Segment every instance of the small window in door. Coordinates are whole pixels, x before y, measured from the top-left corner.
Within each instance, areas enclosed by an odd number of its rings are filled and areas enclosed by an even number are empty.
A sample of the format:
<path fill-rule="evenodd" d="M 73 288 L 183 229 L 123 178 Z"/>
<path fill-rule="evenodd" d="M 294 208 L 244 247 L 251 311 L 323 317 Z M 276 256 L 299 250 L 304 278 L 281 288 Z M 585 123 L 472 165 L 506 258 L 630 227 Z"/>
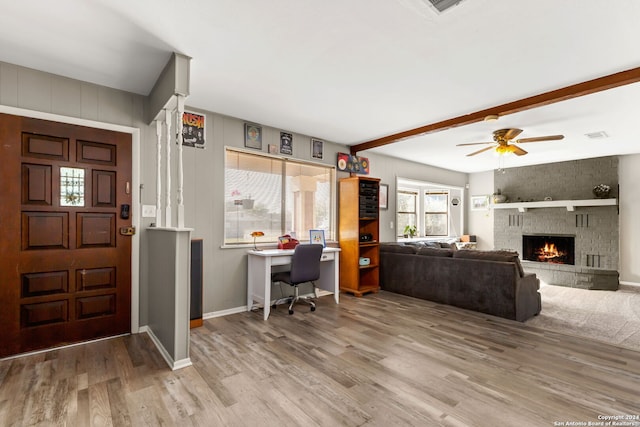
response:
<path fill-rule="evenodd" d="M 60 167 L 60 206 L 81 207 L 85 205 L 84 197 L 85 191 L 85 170 L 81 168 Z"/>

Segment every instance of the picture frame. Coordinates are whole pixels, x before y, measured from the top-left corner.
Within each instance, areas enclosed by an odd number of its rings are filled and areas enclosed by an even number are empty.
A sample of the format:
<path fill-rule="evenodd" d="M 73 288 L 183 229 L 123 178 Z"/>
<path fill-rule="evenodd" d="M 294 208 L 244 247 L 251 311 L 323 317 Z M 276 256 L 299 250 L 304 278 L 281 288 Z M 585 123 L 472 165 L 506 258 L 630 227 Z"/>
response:
<path fill-rule="evenodd" d="M 388 184 L 380 184 L 379 189 L 379 209 L 383 210 L 387 210 L 388 208 L 388 188 L 389 188 Z"/>
<path fill-rule="evenodd" d="M 291 133 L 285 132 L 281 132 L 280 135 L 280 153 L 286 155 L 292 155 L 293 153 L 293 137 Z"/>
<path fill-rule="evenodd" d="M 322 160 L 323 158 L 323 149 L 324 141 L 318 139 L 312 138 L 311 139 L 311 156 L 313 159 L 317 159 Z"/>
<path fill-rule="evenodd" d="M 363 174 L 368 175 L 369 173 L 369 159 L 365 157 L 362 157 L 345 153 L 338 153 L 337 158 L 337 167 L 339 171 L 345 171 L 351 173 Z"/>
<path fill-rule="evenodd" d="M 325 246 L 326 248 L 326 243 L 325 239 L 324 230 L 317 229 L 313 229 L 311 230 L 310 231 L 310 243 L 313 244 L 322 244 L 324 248 Z"/>
<path fill-rule="evenodd" d="M 245 123 L 244 127 L 245 131 L 245 147 L 262 150 L 262 128 L 261 126 L 249 123 Z"/>
<path fill-rule="evenodd" d="M 205 147 L 206 115 L 188 111 L 184 111 L 182 118 L 182 145 L 184 146 L 204 149 Z"/>
<path fill-rule="evenodd" d="M 477 211 L 484 210 L 488 210 L 489 206 L 489 196 L 487 195 L 478 195 L 476 196 L 471 196 L 471 210 Z"/>

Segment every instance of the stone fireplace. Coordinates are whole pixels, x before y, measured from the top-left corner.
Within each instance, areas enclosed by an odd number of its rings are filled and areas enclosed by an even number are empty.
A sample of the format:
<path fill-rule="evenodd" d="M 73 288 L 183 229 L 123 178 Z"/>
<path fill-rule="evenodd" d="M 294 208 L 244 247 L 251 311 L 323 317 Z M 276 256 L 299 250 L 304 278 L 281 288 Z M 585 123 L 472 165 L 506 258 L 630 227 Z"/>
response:
<path fill-rule="evenodd" d="M 618 157 L 599 158 L 507 169 L 504 174 L 496 172 L 494 176 L 495 187 L 508 197 L 507 203 L 494 206 L 494 244 L 496 249 L 516 250 L 520 255 L 524 269 L 537 274 L 541 281 L 551 284 L 589 289 L 607 289 L 614 290 L 618 288 L 618 265 L 619 249 L 618 208 L 615 200 L 608 200 L 606 206 L 591 193 L 594 186 L 604 183 L 612 187 L 611 199 L 617 198 L 618 172 Z"/>

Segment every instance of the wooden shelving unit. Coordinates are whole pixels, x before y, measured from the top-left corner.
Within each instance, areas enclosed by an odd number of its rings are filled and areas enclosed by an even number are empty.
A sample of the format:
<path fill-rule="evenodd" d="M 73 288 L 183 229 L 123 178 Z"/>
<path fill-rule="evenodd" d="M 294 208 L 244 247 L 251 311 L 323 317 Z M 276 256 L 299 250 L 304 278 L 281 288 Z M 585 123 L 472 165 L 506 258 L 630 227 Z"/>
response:
<path fill-rule="evenodd" d="M 340 256 L 340 290 L 359 296 L 369 292 L 378 292 L 379 286 L 379 179 L 355 176 L 339 180 L 339 220 L 338 237 L 341 249 Z M 368 265 L 360 265 L 360 258 L 368 258 L 370 261 Z"/>

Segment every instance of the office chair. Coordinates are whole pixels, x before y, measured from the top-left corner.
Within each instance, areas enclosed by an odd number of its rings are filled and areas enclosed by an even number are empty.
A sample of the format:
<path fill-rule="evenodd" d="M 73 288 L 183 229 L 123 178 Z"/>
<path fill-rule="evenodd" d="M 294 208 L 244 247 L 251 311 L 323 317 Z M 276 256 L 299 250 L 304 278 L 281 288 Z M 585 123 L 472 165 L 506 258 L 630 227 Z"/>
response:
<path fill-rule="evenodd" d="M 284 282 L 294 287 L 294 295 L 291 299 L 288 310 L 289 314 L 294 314 L 293 307 L 296 302 L 301 301 L 311 305 L 311 311 L 315 311 L 315 303 L 306 297 L 300 297 L 298 285 L 309 282 L 313 284 L 315 294 L 315 285 L 314 281 L 320 277 L 320 265 L 323 245 L 319 244 L 300 244 L 295 247 L 292 258 L 290 271 L 280 272 L 272 274 L 272 283 L 277 282 Z"/>

